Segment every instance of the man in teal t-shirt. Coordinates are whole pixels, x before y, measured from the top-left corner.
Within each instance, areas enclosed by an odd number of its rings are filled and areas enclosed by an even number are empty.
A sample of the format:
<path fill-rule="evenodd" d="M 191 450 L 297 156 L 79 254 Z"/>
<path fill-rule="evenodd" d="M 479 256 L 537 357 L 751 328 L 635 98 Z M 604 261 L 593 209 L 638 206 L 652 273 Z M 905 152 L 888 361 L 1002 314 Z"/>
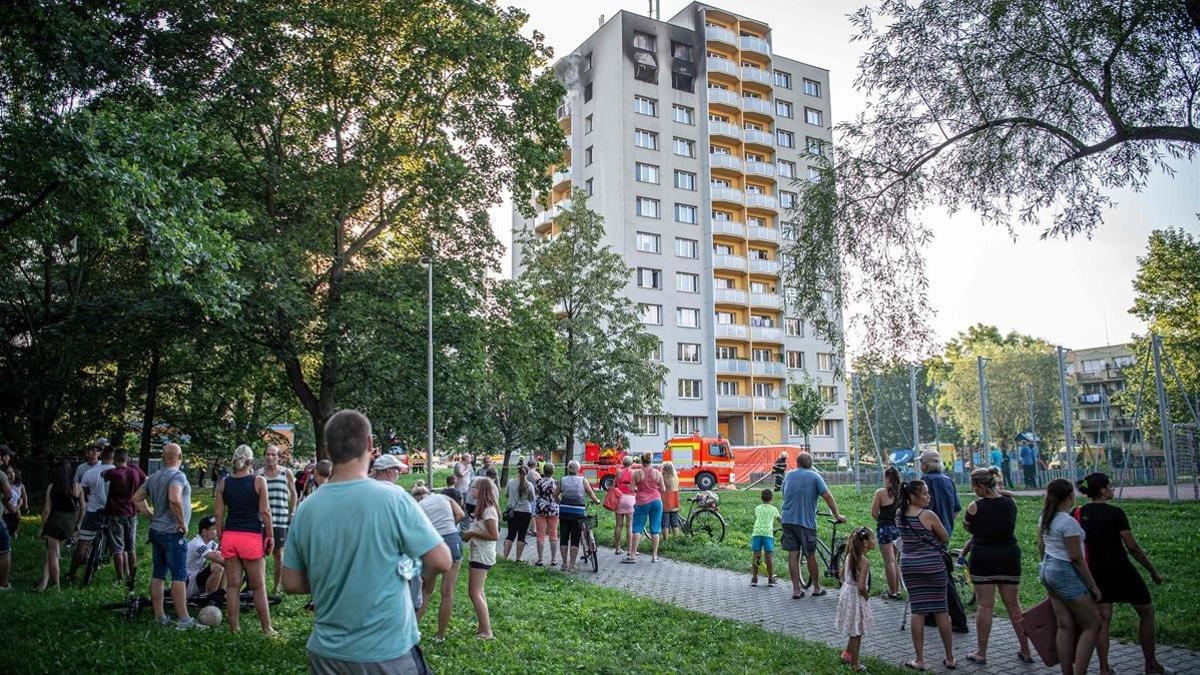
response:
<path fill-rule="evenodd" d="M 329 456 L 334 464 L 332 477 L 296 509 L 283 559 L 285 589 L 290 593 L 311 593 L 315 610 L 314 628 L 307 643 L 310 673 L 428 673 L 418 646 L 420 638 L 406 576 L 413 567 L 401 565 L 402 555 L 421 560 L 426 575 L 447 571 L 452 563 L 449 550 L 417 503 L 404 491 L 368 478 L 370 425 L 365 416 L 353 411 L 341 411 L 329 419 L 324 432 Z"/>

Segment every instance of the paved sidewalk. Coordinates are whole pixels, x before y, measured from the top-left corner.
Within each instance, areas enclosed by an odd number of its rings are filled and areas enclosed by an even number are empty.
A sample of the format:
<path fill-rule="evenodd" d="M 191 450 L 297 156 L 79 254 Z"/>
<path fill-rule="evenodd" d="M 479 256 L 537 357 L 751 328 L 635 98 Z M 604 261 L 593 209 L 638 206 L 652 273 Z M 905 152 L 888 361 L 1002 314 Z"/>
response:
<path fill-rule="evenodd" d="M 781 582 L 776 588 L 767 588 L 763 577 L 758 588 L 749 587 L 749 575 L 665 559 L 653 564 L 645 554 L 634 564 L 622 564 L 610 548 L 600 549 L 600 572 L 593 574 L 589 568 L 571 574 L 579 579 L 723 618 L 754 624 L 771 631 L 828 644 L 842 650 L 846 640 L 833 628 L 838 589 L 829 589 L 828 596 L 791 600 L 790 582 Z M 1006 617 L 995 617 L 989 645 L 989 665 L 977 667 L 964 657 L 976 648 L 974 621 L 970 616 L 971 635 L 954 634 L 958 671 L 974 673 L 1056 673 L 1060 671 L 1042 666 L 1035 653 L 1036 665 L 1026 665 L 1017 658 L 1018 642 Z M 864 639 L 863 652 L 899 666 L 914 656 L 909 629 L 899 630 L 905 603 L 872 598 L 876 629 Z M 1164 666 L 1178 673 L 1200 673 L 1200 653 L 1180 648 L 1159 646 L 1158 659 Z M 1114 642 L 1110 655 L 1111 666 L 1121 674 L 1141 673 L 1143 663 L 1139 646 Z M 934 672 L 948 672 L 941 666 L 942 648 L 935 628 L 925 628 L 927 666 Z M 524 556 L 530 561 L 537 560 L 532 541 Z M 831 660 L 831 671 L 837 670 L 838 662 Z M 1097 663 L 1093 655 L 1091 672 L 1095 672 Z"/>

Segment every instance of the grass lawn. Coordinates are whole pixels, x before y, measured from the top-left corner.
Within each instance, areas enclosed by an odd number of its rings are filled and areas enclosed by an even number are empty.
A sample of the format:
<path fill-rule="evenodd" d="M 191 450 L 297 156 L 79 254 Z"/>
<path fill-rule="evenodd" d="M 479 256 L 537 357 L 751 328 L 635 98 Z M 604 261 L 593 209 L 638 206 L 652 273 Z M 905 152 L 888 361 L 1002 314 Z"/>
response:
<path fill-rule="evenodd" d="M 1155 587 L 1144 574 L 1156 605 L 1158 641 L 1200 650 L 1200 584 L 1195 583 L 1200 571 L 1200 538 L 1195 525 L 1200 522 L 1200 504 L 1143 500 L 1118 503 L 1128 514 L 1134 534 L 1165 578 L 1164 585 Z M 751 491 L 722 490 L 720 509 L 728 524 L 726 539 L 719 545 L 701 545 L 683 538 L 665 543 L 661 549 L 663 555 L 704 565 L 749 572 L 750 560 L 749 543 L 754 507 L 761 502 L 759 488 Z M 1018 521 L 1017 536 L 1023 550 L 1021 596 L 1023 606 L 1030 607 L 1045 598 L 1044 590 L 1037 578 L 1037 543 L 1036 523 L 1043 502 L 1037 498 L 1018 498 Z M 849 519 L 848 526 L 874 526 L 869 509 L 874 488 L 863 487 L 863 495 L 856 495 L 853 486 L 831 486 L 841 512 Z M 1136 632 L 1136 615 L 1128 605 L 1116 605 L 1112 629 L 1114 636 L 1132 642 Z M 614 514 L 597 508 L 600 515 L 599 538 L 602 545 L 611 546 Z M 872 565 L 876 572 L 876 590 L 884 590 L 882 560 L 877 551 L 872 553 Z M 959 518 L 951 546 L 961 546 L 967 537 Z M 776 565 L 786 579 L 786 554 L 777 548 Z M 828 541 L 830 526 L 825 519 L 818 519 L 819 532 L 823 540 Z M 974 494 L 959 494 L 964 508 L 974 499 Z M 848 527 L 839 525 L 839 538 L 850 531 Z M 774 504 L 781 508 L 781 498 L 777 492 Z M 681 513 L 686 517 L 688 506 L 684 503 Z M 998 612 L 1004 611 L 997 598 Z"/>
<path fill-rule="evenodd" d="M 490 575 L 488 591 L 493 627 L 498 639 L 487 644 L 474 639 L 475 617 L 466 593 L 466 572 L 461 573 L 449 639 L 441 645 L 426 642 L 421 646 L 435 672 L 676 672 L 830 672 L 838 670 L 838 650 L 644 599 L 531 566 L 501 563 Z M 273 622 L 282 635 L 274 639 L 262 636 L 252 611 L 242 614 L 242 633 L 235 638 L 224 629 L 184 633 L 152 625 L 149 609 L 138 622 L 127 622 L 99 609 L 100 604 L 121 601 L 124 590 L 116 586 L 111 565 L 100 571 L 89 589 L 69 588 L 41 595 L 30 592 L 40 576 L 45 547 L 36 537 L 38 517 L 27 517 L 14 549 L 13 590 L 0 597 L 0 626 L 4 626 L 0 660 L 10 672 L 167 672 L 208 673 L 233 669 L 239 672 L 306 672 L 305 642 L 312 626 L 311 615 L 303 610 L 304 597 L 288 597 L 273 609 Z M 140 586 L 145 591 L 150 561 L 143 520 L 139 531 Z M 208 490 L 196 490 L 193 522 L 211 510 Z M 436 624 L 436 596 L 421 628 L 430 635 Z M 872 673 L 900 672 L 878 661 L 869 663 Z"/>

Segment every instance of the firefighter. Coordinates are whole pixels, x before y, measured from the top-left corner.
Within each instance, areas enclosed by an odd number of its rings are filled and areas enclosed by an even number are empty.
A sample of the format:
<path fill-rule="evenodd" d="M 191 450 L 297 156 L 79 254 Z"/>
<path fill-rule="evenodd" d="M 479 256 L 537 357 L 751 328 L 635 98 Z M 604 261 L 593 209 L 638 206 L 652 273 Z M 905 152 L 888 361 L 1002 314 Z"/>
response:
<path fill-rule="evenodd" d="M 774 477 L 774 490 L 778 492 L 781 490 L 783 479 L 787 469 L 787 452 L 785 450 L 781 452 L 779 457 L 774 464 L 772 470 Z"/>

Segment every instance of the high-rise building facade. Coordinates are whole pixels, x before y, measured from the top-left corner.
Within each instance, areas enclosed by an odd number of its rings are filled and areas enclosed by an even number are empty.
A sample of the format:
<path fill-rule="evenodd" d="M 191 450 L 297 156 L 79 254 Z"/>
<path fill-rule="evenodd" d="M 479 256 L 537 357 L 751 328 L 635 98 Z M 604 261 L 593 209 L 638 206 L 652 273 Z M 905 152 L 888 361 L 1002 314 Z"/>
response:
<path fill-rule="evenodd" d="M 554 236 L 559 225 L 552 220 L 575 187 L 587 193 L 589 208 L 604 216 L 607 245 L 623 256 L 631 270 L 627 295 L 640 306 L 642 322 L 661 341 L 657 356 L 668 368 L 663 399 L 667 417 L 642 417 L 631 442 L 634 450 L 660 449 L 665 436 L 697 432 L 728 437 L 734 445 L 802 444 L 805 430 L 790 425 L 786 412 L 789 384 L 808 372 L 829 401 L 829 411 L 809 436 L 812 450 L 820 459 L 846 455 L 846 391 L 838 373 L 841 355 L 788 307 L 780 261 L 788 245 L 783 221 L 797 198 L 795 182 L 811 178 L 810 159 L 830 143 L 829 71 L 778 55 L 768 24 L 704 4 L 691 3 L 667 22 L 621 11 L 554 67 L 569 92 L 558 113 L 570 143 L 563 163 L 554 175 L 552 193 L 532 220 L 514 212 L 514 233 L 531 228 L 539 235 Z M 514 242 L 514 275 L 522 270 L 521 246 Z"/>

